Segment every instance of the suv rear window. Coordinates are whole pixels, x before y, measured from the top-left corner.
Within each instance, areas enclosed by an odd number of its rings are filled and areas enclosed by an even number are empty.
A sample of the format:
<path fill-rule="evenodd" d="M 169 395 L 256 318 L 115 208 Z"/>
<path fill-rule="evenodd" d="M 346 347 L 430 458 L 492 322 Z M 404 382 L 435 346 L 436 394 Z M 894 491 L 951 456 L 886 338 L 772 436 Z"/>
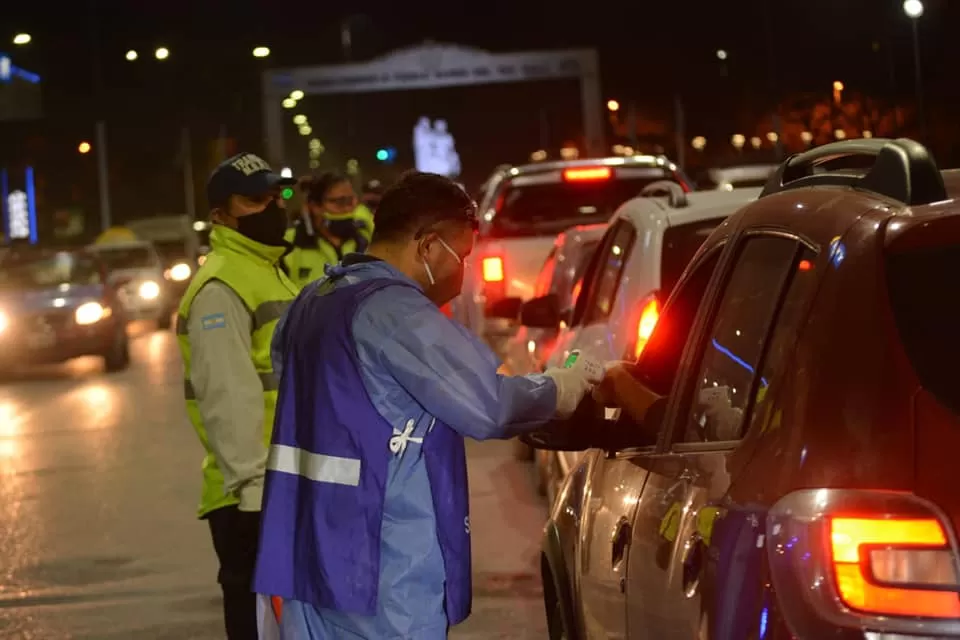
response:
<path fill-rule="evenodd" d="M 957 326 L 960 315 L 960 289 L 957 284 L 957 275 L 960 271 L 960 246 L 954 246 L 920 249 L 891 254 L 887 259 L 887 281 L 892 310 L 903 346 L 922 385 L 941 402 L 955 412 L 960 414 L 960 388 L 956 383 L 956 369 L 960 356 L 960 333 Z"/>
<path fill-rule="evenodd" d="M 656 181 L 671 178 L 669 172 L 651 167 L 638 175 L 630 170 L 633 175 L 619 176 L 615 173 L 608 180 L 576 182 L 556 182 L 532 184 L 518 184 L 508 181 L 496 197 L 496 214 L 484 235 L 492 237 L 506 237 L 555 235 L 575 225 L 607 222 L 619 206 L 626 201 L 638 195 L 646 185 Z"/>
<path fill-rule="evenodd" d="M 708 236 L 722 223 L 725 217 L 701 221 L 668 227 L 664 232 L 661 262 L 661 276 L 660 299 L 662 303 L 666 302 L 684 271 Z"/>

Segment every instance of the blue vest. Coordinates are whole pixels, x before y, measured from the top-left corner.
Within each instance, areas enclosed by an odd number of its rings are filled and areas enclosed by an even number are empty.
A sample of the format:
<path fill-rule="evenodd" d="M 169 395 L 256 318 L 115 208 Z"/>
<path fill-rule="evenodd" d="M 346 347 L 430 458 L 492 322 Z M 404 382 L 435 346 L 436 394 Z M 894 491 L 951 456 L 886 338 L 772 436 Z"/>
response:
<path fill-rule="evenodd" d="M 394 429 L 373 406 L 364 387 L 352 334 L 352 322 L 359 304 L 368 296 L 388 286 L 410 286 L 391 279 L 375 279 L 334 288 L 328 279 L 306 289 L 289 309 L 283 336 L 285 355 L 264 494 L 261 536 L 253 591 L 345 613 L 372 616 L 377 614 L 382 519 Z M 445 610 L 451 626 L 469 616 L 471 603 L 471 555 L 468 516 L 469 501 L 463 436 L 437 420 L 421 445 L 430 483 L 438 536 L 445 567 Z"/>

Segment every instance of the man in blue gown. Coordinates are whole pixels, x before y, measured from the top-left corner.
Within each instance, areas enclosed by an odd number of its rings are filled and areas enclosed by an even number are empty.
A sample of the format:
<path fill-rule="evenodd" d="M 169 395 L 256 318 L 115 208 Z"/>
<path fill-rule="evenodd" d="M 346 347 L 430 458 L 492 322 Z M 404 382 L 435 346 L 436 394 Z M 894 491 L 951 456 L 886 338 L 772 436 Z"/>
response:
<path fill-rule="evenodd" d="M 395 639 L 438 640 L 469 615 L 471 602 L 470 528 L 464 436 L 476 439 L 505 438 L 536 429 L 555 417 L 568 417 L 603 374 L 602 367 L 582 359 L 572 367 L 529 376 L 499 376 L 494 353 L 465 329 L 443 315 L 438 308 L 460 293 L 464 261 L 472 250 L 477 223 L 476 206 L 458 185 L 443 177 L 416 172 L 407 174 L 382 197 L 373 241 L 366 255 L 350 255 L 300 294 L 283 318 L 274 338 L 274 368 L 282 376 L 264 494 L 263 523 L 253 591 L 279 602 L 279 637 L 303 639 Z M 275 626 L 275 615 L 264 605 L 264 623 Z"/>

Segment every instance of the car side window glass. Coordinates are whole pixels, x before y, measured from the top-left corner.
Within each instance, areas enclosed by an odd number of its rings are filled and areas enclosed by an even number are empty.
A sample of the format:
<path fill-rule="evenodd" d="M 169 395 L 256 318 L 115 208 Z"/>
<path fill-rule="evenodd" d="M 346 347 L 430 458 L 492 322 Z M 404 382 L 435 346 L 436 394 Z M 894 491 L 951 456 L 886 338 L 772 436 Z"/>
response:
<path fill-rule="evenodd" d="M 624 266 L 633 244 L 637 232 L 629 222 L 620 222 L 615 229 L 610 242 L 601 247 L 600 261 L 591 287 L 591 296 L 587 303 L 584 320 L 584 324 L 589 325 L 605 320 L 613 309 Z"/>
<path fill-rule="evenodd" d="M 747 239 L 741 247 L 715 314 L 712 328 L 708 333 L 694 389 L 694 394 L 682 441 L 690 443 L 738 440 L 741 436 L 744 414 L 768 332 L 790 272 L 797 256 L 798 244 L 795 240 L 777 236 L 754 236 Z M 760 384 L 767 384 L 762 378 Z"/>
<path fill-rule="evenodd" d="M 756 391 L 750 418 L 750 426 L 743 430 L 744 434 L 755 423 L 759 422 L 761 431 L 765 431 L 778 428 L 780 424 L 779 414 L 773 413 L 773 398 L 778 377 L 789 365 L 794 346 L 805 323 L 810 301 L 816 290 L 817 276 L 815 266 L 815 253 L 805 247 L 792 272 L 785 297 L 776 318 L 771 337 L 760 368 L 761 378 Z M 774 391 L 768 394 L 772 384 Z"/>
<path fill-rule="evenodd" d="M 554 247 L 543 265 L 535 283 L 534 297 L 537 298 L 547 295 L 550 291 L 556 267 L 556 248 Z"/>

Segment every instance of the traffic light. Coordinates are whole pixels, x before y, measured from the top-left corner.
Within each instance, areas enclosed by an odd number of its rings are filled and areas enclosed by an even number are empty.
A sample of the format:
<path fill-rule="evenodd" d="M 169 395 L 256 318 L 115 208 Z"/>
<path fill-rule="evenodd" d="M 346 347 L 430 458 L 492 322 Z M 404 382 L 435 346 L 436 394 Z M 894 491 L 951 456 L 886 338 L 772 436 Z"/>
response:
<path fill-rule="evenodd" d="M 287 187 L 282 190 L 281 195 L 284 200 L 290 200 L 294 195 L 294 189 L 290 187 Z"/>

